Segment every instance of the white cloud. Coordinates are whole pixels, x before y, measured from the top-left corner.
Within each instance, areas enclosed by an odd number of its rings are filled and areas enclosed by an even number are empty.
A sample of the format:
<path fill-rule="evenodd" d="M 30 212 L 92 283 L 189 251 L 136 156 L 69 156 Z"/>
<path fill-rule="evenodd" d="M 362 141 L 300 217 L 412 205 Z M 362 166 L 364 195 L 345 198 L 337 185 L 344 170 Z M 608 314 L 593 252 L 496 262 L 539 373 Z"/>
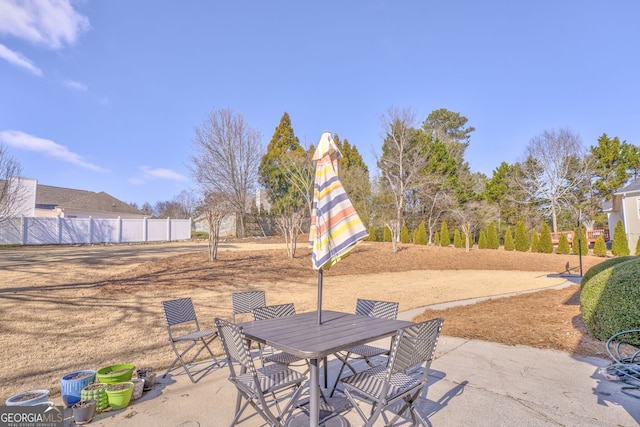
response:
<path fill-rule="evenodd" d="M 0 44 L 0 57 L 6 60 L 10 63 L 18 66 L 27 70 L 33 74 L 39 76 L 43 75 L 42 71 L 37 67 L 28 59 L 19 53 L 11 50 L 2 44 Z"/>
<path fill-rule="evenodd" d="M 86 92 L 88 89 L 87 85 L 83 84 L 83 83 L 68 79 L 64 81 L 65 86 L 66 86 L 72 89 L 84 92 Z"/>
<path fill-rule="evenodd" d="M 186 177 L 176 172 L 169 169 L 159 168 L 151 168 L 147 166 L 142 166 L 138 169 L 140 169 L 143 175 L 135 177 L 129 179 L 129 182 L 135 185 L 139 185 L 144 183 L 149 180 L 160 179 L 170 180 L 177 181 L 185 181 L 188 179 Z"/>
<path fill-rule="evenodd" d="M 38 152 L 87 169 L 99 172 L 109 172 L 108 170 L 84 160 L 82 156 L 76 153 L 69 151 L 67 147 L 46 139 L 41 138 L 18 131 L 2 131 L 0 134 L 0 142 L 4 142 L 8 145 L 21 149 Z"/>
<path fill-rule="evenodd" d="M 59 49 L 66 45 L 73 45 L 81 33 L 88 31 L 90 27 L 89 19 L 76 11 L 71 4 L 71 0 L 6 0 L 0 2 L 0 32 L 39 45 L 43 45 L 52 49 Z"/>

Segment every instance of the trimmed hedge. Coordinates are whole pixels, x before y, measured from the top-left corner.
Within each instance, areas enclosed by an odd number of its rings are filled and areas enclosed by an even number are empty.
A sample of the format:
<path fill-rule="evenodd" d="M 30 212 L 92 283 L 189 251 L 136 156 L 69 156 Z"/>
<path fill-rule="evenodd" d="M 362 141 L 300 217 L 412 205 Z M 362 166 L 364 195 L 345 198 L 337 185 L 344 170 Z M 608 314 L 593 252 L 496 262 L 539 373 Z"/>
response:
<path fill-rule="evenodd" d="M 619 263 L 628 261 L 637 258 L 633 256 L 626 256 L 624 257 L 618 257 L 609 259 L 602 262 L 590 268 L 583 276 L 581 280 L 581 288 L 594 276 L 602 271 L 607 269 Z"/>
<path fill-rule="evenodd" d="M 637 279 L 640 275 L 640 257 L 631 257 L 632 259 L 624 262 L 620 262 L 592 276 L 583 286 L 580 295 L 580 301 L 582 317 L 589 332 L 593 337 L 604 341 L 616 333 L 624 330 L 637 329 L 640 322 L 640 284 Z"/>

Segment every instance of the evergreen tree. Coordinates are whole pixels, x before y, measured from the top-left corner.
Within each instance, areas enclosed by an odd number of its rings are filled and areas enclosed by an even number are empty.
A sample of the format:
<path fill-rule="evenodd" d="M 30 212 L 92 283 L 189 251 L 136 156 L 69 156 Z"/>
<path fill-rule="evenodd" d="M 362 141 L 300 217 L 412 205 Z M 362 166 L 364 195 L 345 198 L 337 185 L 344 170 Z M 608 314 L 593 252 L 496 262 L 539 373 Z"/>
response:
<path fill-rule="evenodd" d="M 386 242 L 391 242 L 392 240 L 392 236 L 391 231 L 389 227 L 385 226 L 384 228 L 383 235 L 383 241 Z"/>
<path fill-rule="evenodd" d="M 522 252 L 527 252 L 530 248 L 530 244 L 526 227 L 522 220 L 516 224 L 515 235 L 515 250 Z"/>
<path fill-rule="evenodd" d="M 602 235 L 599 235 L 594 244 L 594 248 L 593 251 L 594 255 L 598 256 L 599 257 L 606 257 L 607 253 L 607 249 L 606 244 Z M 636 255 L 638 255 L 637 252 Z"/>
<path fill-rule="evenodd" d="M 574 230 L 574 238 L 572 244 L 573 254 L 577 255 L 581 254 L 584 255 L 588 255 L 589 252 L 588 243 L 586 239 L 586 233 L 584 227 L 579 227 L 580 237 L 580 247 L 578 247 L 578 230 Z"/>
<path fill-rule="evenodd" d="M 434 245 L 439 246 L 440 246 L 440 238 L 439 233 L 437 230 L 434 234 Z"/>
<path fill-rule="evenodd" d="M 531 235 L 531 247 L 530 252 L 535 253 L 540 252 L 540 239 L 539 235 L 536 230 L 532 230 Z"/>
<path fill-rule="evenodd" d="M 488 241 L 486 233 L 484 229 L 483 228 L 480 232 L 478 243 L 478 249 L 487 249 L 488 247 Z"/>
<path fill-rule="evenodd" d="M 414 243 L 421 245 L 425 245 L 428 243 L 428 239 L 426 229 L 426 225 L 425 227 L 424 221 L 421 221 L 418 227 L 417 232 L 417 237 L 414 241 Z"/>
<path fill-rule="evenodd" d="M 618 220 L 614 232 L 614 239 L 612 243 L 612 254 L 616 256 L 625 256 L 629 255 L 628 241 L 627 240 L 623 224 L 621 220 Z"/>
<path fill-rule="evenodd" d="M 444 247 L 446 247 L 450 245 L 451 241 L 446 221 L 441 222 L 440 239 L 440 245 Z"/>
<path fill-rule="evenodd" d="M 547 223 L 543 223 L 541 232 L 540 237 L 539 248 L 539 252 L 544 253 L 553 253 L 553 244 L 550 229 Z"/>
<path fill-rule="evenodd" d="M 559 237 L 558 248 L 557 246 L 556 253 L 559 254 L 569 254 L 570 252 L 570 246 L 568 240 L 568 239 L 565 233 L 561 233 Z"/>
<path fill-rule="evenodd" d="M 409 243 L 410 240 L 409 233 L 408 229 L 406 225 L 404 225 L 401 230 L 400 237 L 401 244 L 402 243 Z"/>
<path fill-rule="evenodd" d="M 494 221 L 491 221 L 488 226 L 487 235 L 487 248 L 490 249 L 498 249 L 500 245 L 499 242 L 497 230 L 496 225 Z"/>
<path fill-rule="evenodd" d="M 513 251 L 515 248 L 515 244 L 511 227 L 508 227 L 505 233 L 504 240 L 504 250 L 507 251 Z"/>
<path fill-rule="evenodd" d="M 368 229 L 369 237 L 368 235 L 368 240 L 371 241 L 376 241 L 376 236 L 375 227 L 371 226 Z"/>
<path fill-rule="evenodd" d="M 637 241 L 634 255 L 636 256 L 640 256 L 640 237 Z"/>
<path fill-rule="evenodd" d="M 454 236 L 453 241 L 454 247 L 459 248 L 463 247 L 463 241 L 461 235 L 460 230 L 456 228 L 454 231 Z"/>

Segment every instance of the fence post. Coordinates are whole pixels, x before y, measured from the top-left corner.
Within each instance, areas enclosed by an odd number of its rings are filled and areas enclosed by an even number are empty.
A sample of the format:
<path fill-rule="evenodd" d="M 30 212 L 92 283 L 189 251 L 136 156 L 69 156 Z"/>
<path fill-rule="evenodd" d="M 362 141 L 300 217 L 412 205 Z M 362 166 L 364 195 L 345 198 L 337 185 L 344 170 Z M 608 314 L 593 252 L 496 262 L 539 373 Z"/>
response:
<path fill-rule="evenodd" d="M 171 242 L 171 220 L 169 216 L 167 219 L 167 227 L 166 231 L 167 235 L 167 241 Z"/>
<path fill-rule="evenodd" d="M 117 243 L 121 243 L 122 241 L 122 219 L 119 215 L 118 217 L 117 234 Z"/>
<path fill-rule="evenodd" d="M 143 237 L 142 241 L 146 243 L 147 241 L 148 223 L 146 215 L 143 219 L 142 223 L 143 229 Z"/>
<path fill-rule="evenodd" d="M 22 245 L 26 245 L 27 239 L 27 224 L 28 220 L 25 216 L 21 216 L 21 243 Z"/>
<path fill-rule="evenodd" d="M 62 220 L 61 216 L 58 215 L 57 218 L 57 244 L 61 244 L 62 242 Z"/>
<path fill-rule="evenodd" d="M 93 221 L 92 216 L 89 216 L 88 237 L 88 242 L 90 245 L 93 241 L 92 230 L 93 232 Z"/>

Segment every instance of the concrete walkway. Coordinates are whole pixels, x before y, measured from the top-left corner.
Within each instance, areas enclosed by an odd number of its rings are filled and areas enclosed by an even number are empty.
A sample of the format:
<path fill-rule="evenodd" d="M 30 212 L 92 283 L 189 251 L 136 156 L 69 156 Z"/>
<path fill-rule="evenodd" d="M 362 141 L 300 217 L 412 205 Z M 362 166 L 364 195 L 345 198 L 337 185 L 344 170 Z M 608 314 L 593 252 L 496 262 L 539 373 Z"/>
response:
<path fill-rule="evenodd" d="M 521 346 L 510 346 L 476 340 L 468 340 L 443 336 L 438 345 L 436 359 L 431 366 L 430 377 L 431 383 L 425 398 L 421 399 L 418 406 L 433 426 L 633 426 L 640 425 L 640 400 L 622 394 L 620 383 L 607 381 L 597 371 L 609 362 L 603 359 L 578 357 L 564 352 Z M 233 418 L 236 394 L 234 387 L 227 380 L 229 369 L 225 365 L 208 373 L 195 385 L 179 370 L 165 378 L 159 377 L 155 387 L 121 411 L 98 414 L 90 425 L 101 426 L 156 426 L 165 427 L 228 426 Z M 246 413 L 251 416 L 239 425 L 251 427 L 265 425 L 249 408 Z M 344 413 L 351 426 L 363 425 L 355 410 Z M 330 361 L 330 383 L 337 373 L 337 364 Z M 401 313 L 400 318 L 410 320 L 420 310 Z M 66 425 L 74 426 L 70 410 L 66 409 Z M 410 426 L 410 419 L 399 425 Z"/>

